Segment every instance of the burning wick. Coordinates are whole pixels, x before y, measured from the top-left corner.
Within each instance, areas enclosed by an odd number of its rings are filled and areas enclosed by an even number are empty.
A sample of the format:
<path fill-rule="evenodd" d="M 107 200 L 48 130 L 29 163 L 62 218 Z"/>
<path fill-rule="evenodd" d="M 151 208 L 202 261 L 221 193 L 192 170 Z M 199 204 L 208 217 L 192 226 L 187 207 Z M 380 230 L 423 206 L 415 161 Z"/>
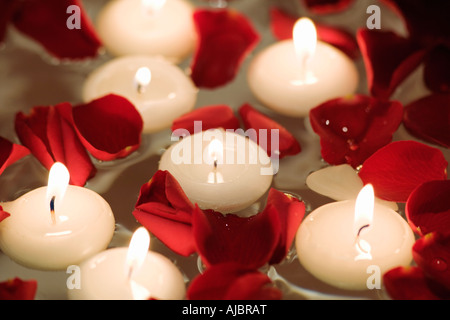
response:
<path fill-rule="evenodd" d="M 55 211 L 55 204 L 56 196 L 53 196 L 50 201 L 50 208 L 51 216 L 53 224 L 57 223 L 56 222 Z"/>

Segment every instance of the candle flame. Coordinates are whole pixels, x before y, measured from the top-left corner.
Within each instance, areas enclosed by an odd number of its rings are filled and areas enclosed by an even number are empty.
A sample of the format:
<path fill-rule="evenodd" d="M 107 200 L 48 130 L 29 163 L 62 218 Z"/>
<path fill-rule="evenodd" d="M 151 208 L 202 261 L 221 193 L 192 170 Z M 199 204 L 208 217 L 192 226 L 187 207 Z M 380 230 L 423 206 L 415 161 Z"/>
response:
<path fill-rule="evenodd" d="M 354 227 L 354 232 L 358 237 L 363 228 L 367 227 L 371 225 L 373 219 L 374 205 L 375 199 L 373 186 L 370 184 L 368 184 L 362 188 L 357 197 L 355 206 Z"/>
<path fill-rule="evenodd" d="M 152 76 L 151 73 L 150 69 L 146 67 L 142 67 L 137 70 L 137 71 L 134 78 L 136 87 L 139 93 L 143 93 L 151 81 Z"/>
<path fill-rule="evenodd" d="M 46 197 L 46 202 L 49 204 L 53 222 L 55 222 L 54 213 L 61 202 L 63 198 L 69 184 L 70 179 L 70 175 L 68 170 L 65 165 L 59 162 L 55 162 L 52 166 L 49 173 L 48 183 Z"/>
<path fill-rule="evenodd" d="M 141 2 L 144 12 L 150 15 L 153 15 L 157 13 L 162 9 L 166 2 L 166 0 L 141 0 Z"/>
<path fill-rule="evenodd" d="M 210 172 L 208 176 L 208 183 L 223 183 L 224 181 L 223 177 L 221 173 L 217 171 L 218 164 L 223 162 L 223 143 L 218 139 L 215 138 L 208 144 L 207 149 L 207 154 L 210 162 L 211 160 L 212 162 L 214 167 L 213 171 Z"/>
<path fill-rule="evenodd" d="M 293 40 L 296 53 L 302 63 L 306 63 L 314 54 L 316 49 L 317 43 L 317 32 L 314 24 L 311 19 L 307 18 L 299 18 L 295 24 L 293 30 Z"/>
<path fill-rule="evenodd" d="M 150 236 L 148 232 L 145 227 L 139 227 L 134 233 L 131 239 L 127 253 L 126 258 L 126 274 L 129 280 L 133 274 L 138 271 L 144 262 L 150 245 Z"/>

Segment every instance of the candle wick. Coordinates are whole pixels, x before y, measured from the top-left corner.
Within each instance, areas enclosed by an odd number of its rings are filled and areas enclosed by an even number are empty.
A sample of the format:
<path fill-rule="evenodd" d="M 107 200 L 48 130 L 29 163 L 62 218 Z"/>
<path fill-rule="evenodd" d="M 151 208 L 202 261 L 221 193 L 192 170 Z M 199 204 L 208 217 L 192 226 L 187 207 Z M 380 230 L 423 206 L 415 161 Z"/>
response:
<path fill-rule="evenodd" d="M 218 166 L 218 162 L 216 158 L 214 161 L 214 165 L 213 163 L 214 167 L 215 171 L 216 170 Z"/>
<path fill-rule="evenodd" d="M 52 196 L 51 200 L 50 201 L 50 208 L 51 216 L 53 224 L 57 223 L 56 222 L 55 211 L 55 204 L 56 196 Z"/>
<path fill-rule="evenodd" d="M 142 86 L 144 85 L 138 83 L 137 86 L 137 90 L 139 94 L 143 94 L 145 91 L 145 86 Z"/>
<path fill-rule="evenodd" d="M 363 226 L 358 230 L 357 237 L 358 239 L 362 230 L 369 227 L 370 225 L 371 224 L 367 224 Z"/>

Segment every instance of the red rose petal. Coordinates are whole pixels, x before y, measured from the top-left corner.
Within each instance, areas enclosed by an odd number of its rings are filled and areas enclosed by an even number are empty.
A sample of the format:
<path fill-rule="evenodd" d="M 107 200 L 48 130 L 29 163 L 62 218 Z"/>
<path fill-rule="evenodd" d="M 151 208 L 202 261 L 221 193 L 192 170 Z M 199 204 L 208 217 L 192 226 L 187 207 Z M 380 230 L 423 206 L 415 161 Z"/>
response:
<path fill-rule="evenodd" d="M 410 38 L 424 47 L 433 46 L 437 43 L 443 43 L 450 44 L 450 40 L 448 36 L 450 33 L 450 26 L 448 22 L 448 12 L 450 12 L 450 2 L 446 1 L 435 1 L 429 2 L 421 0 L 383 0 L 383 2 L 389 6 L 403 18 L 409 33 Z"/>
<path fill-rule="evenodd" d="M 444 236 L 436 232 L 433 232 L 417 240 L 413 247 L 413 257 L 418 266 L 423 270 L 427 277 L 432 279 L 446 288 L 450 297 L 450 233 Z"/>
<path fill-rule="evenodd" d="M 270 260 L 269 259 L 269 264 L 276 264 L 281 262 L 286 256 L 291 246 L 297 232 L 299 226 L 305 214 L 305 207 L 304 203 L 295 198 L 277 190 L 272 188 L 269 192 L 267 201 L 266 210 L 271 210 L 272 207 L 277 211 L 280 223 L 281 232 L 277 247 L 276 247 Z"/>
<path fill-rule="evenodd" d="M 91 22 L 84 10 L 81 0 L 48 0 L 44 2 L 40 0 L 23 0 L 16 10 L 12 21 L 17 29 L 40 43 L 46 50 L 57 58 L 65 59 L 81 59 L 96 56 L 101 45 L 100 41 Z M 68 14 L 66 12 L 70 5 L 74 5 L 80 8 L 80 29 L 69 29 L 66 24 L 72 13 Z"/>
<path fill-rule="evenodd" d="M 450 70 L 450 48 L 445 46 L 436 46 L 426 57 L 424 63 L 424 79 L 425 83 L 429 89 L 433 92 L 444 93 L 450 93 L 450 73 L 447 71 Z"/>
<path fill-rule="evenodd" d="M 372 156 L 365 161 L 359 174 L 364 184 L 372 183 L 376 196 L 385 200 L 400 202 L 405 202 L 413 190 L 420 185 L 425 182 L 433 180 L 445 180 L 447 176 L 447 167 L 448 163 L 440 150 L 415 141 L 399 141 L 391 143 L 375 152 Z"/>
<path fill-rule="evenodd" d="M 171 129 L 174 132 L 181 129 L 187 130 L 191 134 L 196 133 L 195 123 L 193 122 L 200 121 L 201 123 L 201 129 L 204 131 L 215 128 L 231 129 L 235 130 L 240 127 L 239 121 L 230 107 L 226 105 L 213 105 L 199 108 L 181 116 L 174 120 Z"/>
<path fill-rule="evenodd" d="M 6 35 L 7 28 L 13 13 L 18 2 L 15 0 L 3 0 L 1 1 L 0 2 L 0 42 L 1 44 L 4 40 Z"/>
<path fill-rule="evenodd" d="M 437 180 L 435 181 L 429 181 L 422 184 L 413 191 L 407 200 L 405 209 L 407 219 L 412 229 L 420 235 L 423 236 L 431 232 L 438 232 L 442 234 L 450 234 L 450 180 Z"/>
<path fill-rule="evenodd" d="M 429 279 L 428 280 L 421 269 L 417 267 L 398 267 L 386 272 L 383 276 L 383 283 L 390 297 L 395 300 L 438 300 L 442 298 L 433 291 L 433 287 L 437 286 L 437 284 L 433 284 Z"/>
<path fill-rule="evenodd" d="M 162 171 L 158 170 L 154 175 L 150 181 L 142 186 L 140 192 L 139 197 L 133 212 L 134 217 L 153 234 L 172 250 L 181 255 L 187 256 L 195 252 L 195 246 L 192 232 L 191 217 L 194 207 L 184 193 L 181 187 L 172 175 L 167 171 Z"/>
<path fill-rule="evenodd" d="M 194 211 L 193 218 L 193 230 L 198 252 L 206 266 L 227 262 L 235 262 L 247 267 L 256 269 L 266 264 L 272 256 L 273 251 L 278 243 L 280 236 L 280 223 L 275 209 L 271 207 L 258 214 L 249 218 L 244 218 L 231 214 L 225 215 L 211 210 L 204 212 L 197 207 Z"/>
<path fill-rule="evenodd" d="M 16 278 L 8 280 L 4 282 L 0 282 L 0 300 L 33 300 L 35 296 L 37 289 L 37 280 L 29 280 L 25 281 L 20 279 L 16 277 Z"/>
<path fill-rule="evenodd" d="M 304 4 L 312 13 L 317 14 L 327 14 L 338 13 L 343 11 L 349 8 L 349 6 L 353 4 L 353 0 L 301 0 Z"/>
<path fill-rule="evenodd" d="M 359 48 L 354 36 L 345 30 L 333 26 L 329 26 L 321 23 L 315 22 L 318 40 L 329 43 L 342 51 L 352 59 L 355 59 L 360 56 Z M 274 7 L 270 9 L 270 16 L 271 18 L 270 25 L 273 35 L 279 40 L 293 39 L 293 28 L 299 17 L 288 14 Z"/>
<path fill-rule="evenodd" d="M 281 291 L 273 286 L 270 279 L 265 275 L 253 269 L 244 267 L 239 264 L 231 263 L 221 263 L 223 264 L 214 265 L 210 267 L 202 274 L 193 279 L 187 291 L 187 298 L 190 300 L 277 300 L 281 299 Z"/>
<path fill-rule="evenodd" d="M 248 104 L 245 104 L 239 108 L 239 113 L 243 121 L 245 129 L 254 129 L 256 136 L 256 142 L 267 152 L 270 157 L 274 151 L 280 159 L 286 156 L 297 154 L 301 152 L 301 146 L 292 134 L 280 124 L 261 113 Z M 272 130 L 278 130 L 279 139 L 272 141 Z M 273 150 L 272 142 L 275 142 L 279 145 Z M 262 138 L 265 143 L 260 143 Z"/>
<path fill-rule="evenodd" d="M 355 96 L 333 99 L 328 101 L 310 110 L 310 120 L 313 130 L 320 136 L 321 152 L 323 159 L 330 164 L 336 165 L 348 163 L 355 168 L 361 164 L 376 151 L 387 144 L 392 140 L 392 136 L 402 121 L 403 109 L 402 105 L 397 101 L 385 102 L 368 96 L 360 95 L 353 95 Z"/>
<path fill-rule="evenodd" d="M 390 31 L 386 31 L 363 29 L 357 31 L 357 41 L 361 51 L 366 69 L 368 86 L 371 94 L 375 97 L 382 99 L 388 100 L 398 86 L 422 61 L 426 53 L 426 51 L 417 46 L 414 42 L 409 39 L 401 37 Z"/>
<path fill-rule="evenodd" d="M 30 154 L 30 151 L 24 146 L 13 143 L 6 139 L 0 136 L 0 174 L 9 166 L 20 159 Z"/>
<path fill-rule="evenodd" d="M 26 115 L 21 112 L 16 114 L 15 123 L 15 130 L 20 140 L 42 164 L 48 171 L 55 162 L 61 162 L 68 168 L 70 175 L 70 184 L 83 186 L 87 180 L 95 174 L 96 170 L 91 161 L 90 158 L 79 139 L 72 125 L 67 119 L 67 114 L 71 113 L 71 105 L 67 103 L 62 103 L 55 106 L 41 107 L 34 107 L 31 111 L 30 115 Z"/>
<path fill-rule="evenodd" d="M 141 136 L 143 125 L 142 117 L 131 102 L 121 96 L 110 94 L 87 103 L 73 108 L 73 123 L 81 141 L 88 151 L 96 158 L 100 160 L 107 161 L 125 157 L 138 149 L 141 142 Z"/>
<path fill-rule="evenodd" d="M 11 215 L 7 212 L 2 210 L 4 209 L 0 206 L 0 222 L 10 216 Z"/>
<path fill-rule="evenodd" d="M 450 148 L 450 94 L 433 94 L 417 100 L 405 106 L 403 121 L 404 126 L 410 133 L 419 138 L 431 143 L 437 144 L 444 147 Z"/>
<path fill-rule="evenodd" d="M 199 9 L 194 12 L 194 21 L 199 37 L 198 44 L 191 67 L 192 71 L 191 77 L 197 87 L 202 88 L 208 88 L 212 89 L 226 84 L 234 79 L 242 62 L 250 51 L 256 46 L 259 40 L 259 36 L 247 18 L 237 11 L 230 9 L 217 10 Z"/>

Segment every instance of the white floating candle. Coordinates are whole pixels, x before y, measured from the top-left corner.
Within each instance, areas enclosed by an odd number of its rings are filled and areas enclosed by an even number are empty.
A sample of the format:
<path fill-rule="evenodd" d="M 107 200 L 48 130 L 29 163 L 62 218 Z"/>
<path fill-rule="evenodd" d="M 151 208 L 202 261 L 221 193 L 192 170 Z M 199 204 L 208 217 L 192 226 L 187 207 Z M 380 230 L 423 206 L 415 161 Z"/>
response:
<path fill-rule="evenodd" d="M 123 96 L 133 103 L 142 116 L 144 124 L 143 133 L 155 132 L 170 127 L 174 119 L 192 110 L 196 102 L 198 90 L 190 79 L 184 73 L 181 69 L 164 59 L 147 56 L 127 56 L 113 59 L 92 72 L 84 83 L 83 90 L 83 101 L 88 102 L 111 93 Z"/>
<path fill-rule="evenodd" d="M 176 266 L 167 258 L 156 252 L 148 251 L 150 239 L 146 228 L 140 227 L 134 233 L 128 248 L 121 247 L 106 250 L 84 262 L 80 266 L 81 281 L 80 289 L 68 289 L 69 299 L 76 300 L 144 300 L 152 298 L 162 300 L 179 300 L 185 298 L 185 285 L 183 276 Z"/>
<path fill-rule="evenodd" d="M 113 0 L 106 4 L 99 14 L 97 20 L 97 31 L 108 52 L 115 56 L 138 54 L 161 56 L 165 57 L 174 63 L 178 63 L 188 56 L 194 49 L 196 41 L 196 34 L 193 22 L 193 8 L 188 2 L 181 0 Z"/>
<path fill-rule="evenodd" d="M 51 167 L 48 187 L 42 187 L 29 192 L 13 201 L 2 203 L 2 208 L 12 215 L 0 223 L 0 249 L 14 261 L 27 267 L 42 270 L 64 270 L 70 265 L 79 263 L 106 248 L 113 237 L 115 226 L 115 220 L 109 204 L 98 194 L 88 189 L 82 187 L 67 185 L 69 179 L 67 169 L 62 165 L 58 163 Z M 53 186 L 54 178 L 62 178 L 63 185 Z"/>
<path fill-rule="evenodd" d="M 301 18 L 296 24 L 293 31 L 293 40 L 281 41 L 265 49 L 257 55 L 251 63 L 248 70 L 248 82 L 251 90 L 257 99 L 266 106 L 282 114 L 295 117 L 303 117 L 308 115 L 310 109 L 330 99 L 344 96 L 354 93 L 358 84 L 358 72 L 352 61 L 342 52 L 329 44 L 318 41 L 314 25 L 308 18 Z"/>
<path fill-rule="evenodd" d="M 360 192 L 356 201 L 350 200 L 335 202 L 320 207 L 307 216 L 300 226 L 296 236 L 296 245 L 297 253 L 300 263 L 313 275 L 324 282 L 336 287 L 351 290 L 364 290 L 370 288 L 371 283 L 372 267 L 379 271 L 378 277 L 380 282 L 383 274 L 392 268 L 399 266 L 409 266 L 412 260 L 412 247 L 415 240 L 413 232 L 407 223 L 398 213 L 383 205 L 375 203 L 372 186 L 367 184 Z"/>
<path fill-rule="evenodd" d="M 248 207 L 257 201 L 268 189 L 272 183 L 273 173 L 272 164 L 266 152 L 250 139 L 235 133 L 217 129 L 196 133 L 185 138 L 169 147 L 163 155 L 159 165 L 159 169 L 169 171 L 178 181 L 189 199 L 203 209 L 212 209 L 224 213 L 236 212 Z"/>

